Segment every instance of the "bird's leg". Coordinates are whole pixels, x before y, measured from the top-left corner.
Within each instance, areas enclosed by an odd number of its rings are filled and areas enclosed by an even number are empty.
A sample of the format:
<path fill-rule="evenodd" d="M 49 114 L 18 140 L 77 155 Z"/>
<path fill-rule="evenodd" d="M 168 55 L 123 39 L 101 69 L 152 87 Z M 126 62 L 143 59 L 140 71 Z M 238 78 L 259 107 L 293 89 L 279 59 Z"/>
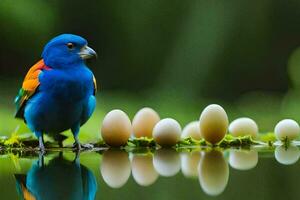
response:
<path fill-rule="evenodd" d="M 45 152 L 45 148 L 43 138 L 43 136 L 40 136 L 39 139 L 39 149 L 41 152 Z"/>
<path fill-rule="evenodd" d="M 71 128 L 71 130 L 73 134 L 75 142 L 73 145 L 73 147 L 77 149 L 77 151 L 80 151 L 81 150 L 81 146 L 78 136 L 80 128 L 79 125 L 74 126 L 76 127 Z"/>
<path fill-rule="evenodd" d="M 39 149 L 43 154 L 45 151 L 45 149 L 43 137 L 43 133 L 39 131 L 38 131 L 34 133 L 36 134 L 35 135 L 38 137 L 39 143 Z"/>
<path fill-rule="evenodd" d="M 73 134 L 75 142 L 73 146 L 74 147 L 79 151 L 83 148 L 87 148 L 88 149 L 93 148 L 93 145 L 91 144 L 81 144 L 78 137 L 79 132 L 80 128 L 80 126 L 78 125 L 73 128 L 71 130 Z"/>
<path fill-rule="evenodd" d="M 45 150 L 43 138 L 43 133 L 41 132 L 35 132 L 35 133 L 39 140 L 39 159 L 38 164 L 39 162 L 39 167 L 44 167 L 44 158 Z"/>
<path fill-rule="evenodd" d="M 75 142 L 73 146 L 79 151 L 81 151 L 82 147 L 81 149 L 81 146 L 78 136 L 74 136 Z"/>

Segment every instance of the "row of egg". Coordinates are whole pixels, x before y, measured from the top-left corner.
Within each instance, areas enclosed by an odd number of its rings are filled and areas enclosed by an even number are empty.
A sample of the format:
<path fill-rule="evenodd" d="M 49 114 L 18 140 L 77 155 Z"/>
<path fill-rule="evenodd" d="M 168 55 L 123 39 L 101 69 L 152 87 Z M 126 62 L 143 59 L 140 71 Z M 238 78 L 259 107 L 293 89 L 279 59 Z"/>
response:
<path fill-rule="evenodd" d="M 218 144 L 224 137 L 228 130 L 234 136 L 244 136 L 249 135 L 253 138 L 256 138 L 258 134 L 258 127 L 254 120 L 247 118 L 239 118 L 231 122 L 229 126 L 228 118 L 224 109 L 219 105 L 215 104 L 211 104 L 202 111 L 199 121 L 190 122 L 182 131 L 180 124 L 175 119 L 167 118 L 161 120 L 157 112 L 150 108 L 144 108 L 138 111 L 131 122 L 126 113 L 118 109 L 110 111 L 105 117 L 102 124 L 101 133 L 103 139 L 109 146 L 121 146 L 126 144 L 132 133 L 136 138 L 143 137 L 153 138 L 160 146 L 173 146 L 182 138 L 192 137 L 197 140 L 203 138 L 208 142 L 212 144 Z M 294 140 L 299 136 L 300 128 L 296 121 L 289 119 L 284 119 L 275 126 L 274 132 L 278 140 L 285 140 L 283 139 Z"/>
<path fill-rule="evenodd" d="M 159 149 L 153 155 L 151 154 L 140 155 L 132 154 L 129 157 L 127 152 L 118 150 L 109 150 L 104 153 L 100 169 L 103 179 L 109 187 L 115 188 L 119 188 L 125 185 L 129 178 L 131 173 L 134 180 L 141 186 L 147 186 L 151 185 L 157 180 L 159 176 L 166 177 L 170 177 L 176 175 L 180 170 L 185 177 L 190 178 L 198 178 L 201 186 L 205 193 L 212 195 L 217 195 L 223 192 L 227 184 L 229 177 L 229 167 L 227 163 L 234 169 L 239 170 L 249 170 L 255 167 L 258 162 L 258 152 L 255 150 L 246 151 L 240 150 L 230 150 L 229 155 L 215 150 L 208 152 L 186 152 L 178 153 L 172 149 Z M 293 164 L 299 159 L 300 153 L 299 149 L 294 146 L 290 146 L 287 150 L 283 146 L 277 146 L 275 152 L 275 157 L 278 162 L 284 164 Z"/>

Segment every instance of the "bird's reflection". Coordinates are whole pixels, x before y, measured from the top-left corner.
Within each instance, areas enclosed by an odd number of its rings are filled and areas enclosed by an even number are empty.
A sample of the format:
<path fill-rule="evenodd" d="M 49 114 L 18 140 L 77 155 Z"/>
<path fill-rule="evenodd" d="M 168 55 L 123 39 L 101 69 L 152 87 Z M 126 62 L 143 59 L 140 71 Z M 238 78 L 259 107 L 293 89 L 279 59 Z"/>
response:
<path fill-rule="evenodd" d="M 111 149 L 113 150 L 108 150 L 104 152 L 100 169 L 103 179 L 107 185 L 113 188 L 119 188 L 123 186 L 128 180 L 130 176 L 131 169 L 128 154 L 126 151 L 124 151 L 116 149 Z"/>
<path fill-rule="evenodd" d="M 153 163 L 153 157 L 151 154 L 148 154 L 144 155 L 133 155 L 132 160 L 132 175 L 134 179 L 139 185 L 144 186 L 148 186 L 154 183 L 157 179 L 159 175 L 158 174 L 154 168 Z"/>
<path fill-rule="evenodd" d="M 255 150 L 231 150 L 229 156 L 229 163 L 232 168 L 240 170 L 248 170 L 253 168 L 257 165 L 258 161 L 258 152 Z"/>
<path fill-rule="evenodd" d="M 180 157 L 177 151 L 173 149 L 163 149 L 163 148 L 158 150 L 154 153 L 153 164 L 155 169 L 158 173 L 158 174 L 162 176 L 169 177 L 176 175 L 180 170 L 181 166 L 180 165 Z"/>
<path fill-rule="evenodd" d="M 77 155 L 74 161 L 70 161 L 65 159 L 61 152 L 58 156 L 50 160 L 48 164 L 44 165 L 42 159 L 34 163 L 28 173 L 24 175 L 18 174 L 15 175 L 17 182 L 17 189 L 22 199 L 29 200 L 52 200 L 56 199 L 71 200 L 94 200 L 97 188 L 97 183 L 95 177 L 91 171 L 86 167 L 80 164 L 79 158 Z"/>
<path fill-rule="evenodd" d="M 199 179 L 200 184 L 202 188 L 205 193 L 212 196 L 216 196 L 222 193 L 225 189 L 227 185 L 229 177 L 229 168 L 227 163 L 223 156 L 223 154 L 219 151 L 213 150 L 209 152 L 205 152 L 201 157 L 201 159 L 198 167 Z"/>
<path fill-rule="evenodd" d="M 201 156 L 201 152 L 195 151 L 195 152 L 188 153 L 190 152 L 184 152 L 180 154 L 181 160 L 181 170 L 184 176 L 188 178 L 193 177 L 198 177 L 198 170 L 197 170 L 200 160 Z"/>
<path fill-rule="evenodd" d="M 275 150 L 275 159 L 280 163 L 285 165 L 289 165 L 293 164 L 297 162 L 300 156 L 300 152 L 298 147 L 292 144 L 288 145 L 290 146 L 281 145 L 283 146 L 277 146 Z"/>

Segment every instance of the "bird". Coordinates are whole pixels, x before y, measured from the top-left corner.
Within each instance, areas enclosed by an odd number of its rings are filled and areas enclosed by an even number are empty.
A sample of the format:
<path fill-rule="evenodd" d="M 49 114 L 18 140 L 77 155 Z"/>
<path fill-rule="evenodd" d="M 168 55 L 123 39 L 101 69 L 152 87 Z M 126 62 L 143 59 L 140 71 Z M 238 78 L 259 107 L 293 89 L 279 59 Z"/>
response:
<path fill-rule="evenodd" d="M 60 199 L 69 200 L 94 200 L 98 188 L 96 179 L 92 171 L 84 165 L 80 164 L 79 158 L 77 154 L 74 161 L 65 159 L 61 151 L 60 153 L 49 161 L 46 165 L 39 163 L 44 161 L 42 160 L 38 160 L 33 163 L 27 174 L 15 174 L 16 184 L 16 188 L 18 193 L 22 199 L 29 200 L 35 200 L 39 199 L 48 200 Z"/>
<path fill-rule="evenodd" d="M 87 66 L 85 60 L 97 57 L 97 53 L 92 48 L 88 46 L 87 40 L 80 36 L 72 34 L 61 34 L 50 40 L 44 47 L 39 61 L 30 68 L 25 77 L 21 87 L 15 99 L 16 111 L 15 118 L 23 119 L 29 128 L 39 140 L 39 150 L 44 153 L 45 149 L 43 135 L 47 134 L 55 138 L 59 138 L 60 133 L 70 129 L 73 135 L 75 141 L 74 146 L 77 150 L 90 146 L 81 144 L 78 137 L 80 131 L 80 127 L 88 121 L 95 109 L 96 103 L 96 97 L 97 85 L 95 76 Z"/>

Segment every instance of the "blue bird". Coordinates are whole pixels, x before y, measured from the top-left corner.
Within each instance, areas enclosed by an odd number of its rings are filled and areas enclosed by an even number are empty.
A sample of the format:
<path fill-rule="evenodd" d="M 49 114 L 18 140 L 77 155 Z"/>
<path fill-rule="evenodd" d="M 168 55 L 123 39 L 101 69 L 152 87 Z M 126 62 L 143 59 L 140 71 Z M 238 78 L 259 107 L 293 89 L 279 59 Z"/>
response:
<path fill-rule="evenodd" d="M 97 89 L 96 80 L 90 69 L 86 65 L 84 61 L 97 56 L 96 52 L 91 48 L 87 46 L 87 41 L 83 38 L 79 36 L 71 34 L 62 34 L 49 41 L 44 48 L 42 55 L 42 59 L 30 68 L 24 80 L 21 88 L 15 100 L 17 111 L 15 117 L 23 119 L 32 132 L 34 132 L 39 141 L 39 149 L 43 152 L 45 151 L 43 134 L 48 134 L 58 139 L 60 133 L 71 128 L 75 141 L 74 146 L 79 150 L 84 146 L 80 144 L 78 137 L 81 126 L 91 117 L 96 105 L 96 101 L 95 94 Z"/>
<path fill-rule="evenodd" d="M 96 195 L 97 187 L 98 189 L 96 179 L 94 175 L 91 170 L 84 166 L 80 164 L 79 157 L 76 156 L 75 160 L 73 161 L 66 160 L 60 152 L 59 156 L 58 156 L 50 160 L 48 164 L 44 165 L 42 160 L 35 161 L 27 174 L 15 174 L 16 182 L 16 186 L 18 193 L 22 199 L 29 200 L 40 200 L 38 199 L 47 200 L 62 200 L 60 199 L 69 200 L 94 200 Z"/>

